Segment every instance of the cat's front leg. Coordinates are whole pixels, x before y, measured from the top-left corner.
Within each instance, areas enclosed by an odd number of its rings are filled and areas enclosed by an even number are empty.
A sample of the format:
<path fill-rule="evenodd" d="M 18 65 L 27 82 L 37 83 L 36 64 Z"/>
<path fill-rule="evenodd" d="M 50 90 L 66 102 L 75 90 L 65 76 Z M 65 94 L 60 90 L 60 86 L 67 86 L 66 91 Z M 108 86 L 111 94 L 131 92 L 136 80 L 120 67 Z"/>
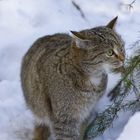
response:
<path fill-rule="evenodd" d="M 80 131 L 79 128 L 79 123 L 75 120 L 71 120 L 73 119 L 69 120 L 63 122 L 59 120 L 56 121 L 55 119 L 53 129 L 54 132 L 55 138 L 57 140 L 80 140 L 79 137 L 80 133 L 78 132 Z"/>

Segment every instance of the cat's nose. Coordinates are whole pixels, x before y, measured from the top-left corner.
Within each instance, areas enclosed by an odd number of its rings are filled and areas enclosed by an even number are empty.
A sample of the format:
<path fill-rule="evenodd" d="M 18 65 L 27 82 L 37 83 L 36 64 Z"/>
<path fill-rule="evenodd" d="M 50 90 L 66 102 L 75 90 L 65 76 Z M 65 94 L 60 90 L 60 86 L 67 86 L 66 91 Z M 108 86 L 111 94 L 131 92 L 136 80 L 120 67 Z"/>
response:
<path fill-rule="evenodd" d="M 119 56 L 118 54 L 118 59 L 122 62 L 124 62 L 125 58 L 125 56 L 120 54 Z"/>
<path fill-rule="evenodd" d="M 119 64 L 120 67 L 124 65 L 124 61 L 120 61 Z"/>

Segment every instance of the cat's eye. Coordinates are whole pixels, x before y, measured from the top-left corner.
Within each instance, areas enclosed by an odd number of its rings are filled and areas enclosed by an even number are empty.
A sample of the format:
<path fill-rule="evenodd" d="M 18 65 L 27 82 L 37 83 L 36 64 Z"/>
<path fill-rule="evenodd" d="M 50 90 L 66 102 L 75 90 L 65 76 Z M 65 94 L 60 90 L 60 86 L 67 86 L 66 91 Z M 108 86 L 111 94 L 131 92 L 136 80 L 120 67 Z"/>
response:
<path fill-rule="evenodd" d="M 114 53 L 114 51 L 110 49 L 110 50 L 107 51 L 107 55 L 110 56 L 112 56 Z"/>

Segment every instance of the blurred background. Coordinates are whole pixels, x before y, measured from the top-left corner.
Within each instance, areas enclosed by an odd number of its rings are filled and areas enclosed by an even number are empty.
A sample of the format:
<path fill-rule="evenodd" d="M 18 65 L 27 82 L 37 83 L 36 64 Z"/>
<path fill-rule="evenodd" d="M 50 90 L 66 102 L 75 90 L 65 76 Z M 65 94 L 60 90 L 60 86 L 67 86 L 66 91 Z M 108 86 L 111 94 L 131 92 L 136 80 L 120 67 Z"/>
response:
<path fill-rule="evenodd" d="M 139 40 L 140 36 L 140 17 L 139 19 L 140 11 L 140 1 L 138 0 L 98 0 L 0 0 L 0 140 L 31 140 L 32 135 L 31 135 L 33 127 L 33 120 L 32 115 L 25 105 L 20 85 L 20 67 L 22 58 L 25 53 L 35 40 L 40 37 L 45 35 L 64 32 L 69 34 L 71 29 L 72 30 L 78 31 L 83 29 L 92 28 L 96 26 L 105 25 L 112 19 L 118 15 L 118 22 L 116 27 L 116 31 L 121 35 L 125 42 L 125 46 L 127 51 L 127 55 L 130 56 L 132 52 L 131 48 L 134 43 Z M 104 134 L 96 139 L 101 140 L 115 140 L 119 135 L 122 131 L 123 127 L 127 121 L 129 116 L 122 114 L 116 123 L 116 125 L 107 130 Z"/>

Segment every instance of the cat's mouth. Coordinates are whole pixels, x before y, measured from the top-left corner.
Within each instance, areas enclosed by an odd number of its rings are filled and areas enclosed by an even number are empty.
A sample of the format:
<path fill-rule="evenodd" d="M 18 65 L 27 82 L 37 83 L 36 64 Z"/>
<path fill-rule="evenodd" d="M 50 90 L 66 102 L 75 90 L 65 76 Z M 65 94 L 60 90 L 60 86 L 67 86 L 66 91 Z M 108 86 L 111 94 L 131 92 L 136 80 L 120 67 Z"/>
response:
<path fill-rule="evenodd" d="M 118 61 L 110 64 L 108 63 L 109 64 L 104 64 L 103 67 L 107 73 L 110 73 L 115 69 L 121 68 L 124 64 L 122 61 Z"/>
<path fill-rule="evenodd" d="M 114 68 L 119 68 L 123 66 L 124 64 L 124 62 L 122 61 L 117 61 L 119 62 L 114 62 L 113 65 Z"/>

